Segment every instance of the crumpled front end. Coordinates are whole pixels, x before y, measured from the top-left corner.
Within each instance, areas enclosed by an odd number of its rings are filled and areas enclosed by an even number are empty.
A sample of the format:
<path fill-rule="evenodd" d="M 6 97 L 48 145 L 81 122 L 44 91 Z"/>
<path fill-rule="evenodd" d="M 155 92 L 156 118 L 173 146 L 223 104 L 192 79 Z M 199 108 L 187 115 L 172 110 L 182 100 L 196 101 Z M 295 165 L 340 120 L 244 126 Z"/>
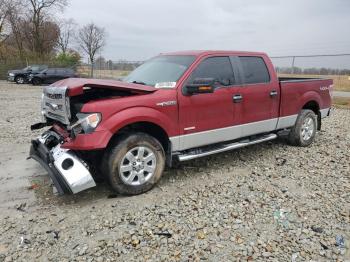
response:
<path fill-rule="evenodd" d="M 50 129 L 37 139 L 33 140 L 30 150 L 30 158 L 31 158 L 39 162 L 47 171 L 57 190 L 58 194 L 70 193 L 74 194 L 92 187 L 97 186 L 92 176 L 86 163 L 71 150 L 61 148 L 60 135 Z"/>
<path fill-rule="evenodd" d="M 52 85 L 44 87 L 41 102 L 41 113 L 43 118 L 43 122 L 32 125 L 31 128 L 33 130 L 51 126 L 50 130 L 45 132 L 42 136 L 32 141 L 30 152 L 30 157 L 38 161 L 48 172 L 59 194 L 68 193 L 76 193 L 96 185 L 89 169 L 95 171 L 99 165 L 99 158 L 94 155 L 97 151 L 105 149 L 109 140 L 113 134 L 107 129 L 98 129 L 103 117 L 103 112 L 91 110 L 83 110 L 86 106 L 96 100 L 103 101 L 110 99 L 118 99 L 124 97 L 151 93 L 157 91 L 152 87 L 114 81 L 89 79 L 67 79 L 55 83 Z"/>

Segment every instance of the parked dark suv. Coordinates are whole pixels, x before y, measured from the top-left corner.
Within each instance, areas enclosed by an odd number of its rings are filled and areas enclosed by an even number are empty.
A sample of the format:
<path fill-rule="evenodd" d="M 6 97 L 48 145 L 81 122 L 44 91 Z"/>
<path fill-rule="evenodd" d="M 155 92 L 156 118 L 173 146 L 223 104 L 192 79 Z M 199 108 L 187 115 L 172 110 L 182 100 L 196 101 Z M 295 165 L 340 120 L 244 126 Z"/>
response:
<path fill-rule="evenodd" d="M 30 74 L 34 75 L 48 68 L 48 66 L 46 65 L 31 65 L 19 70 L 12 70 L 8 71 L 8 81 L 15 82 L 18 84 L 23 84 L 28 82 L 28 77 Z"/>
<path fill-rule="evenodd" d="M 33 84 L 33 85 L 50 84 L 55 82 L 66 78 L 77 77 L 73 69 L 67 68 L 49 68 L 37 74 L 33 74 L 29 75 L 29 82 Z"/>

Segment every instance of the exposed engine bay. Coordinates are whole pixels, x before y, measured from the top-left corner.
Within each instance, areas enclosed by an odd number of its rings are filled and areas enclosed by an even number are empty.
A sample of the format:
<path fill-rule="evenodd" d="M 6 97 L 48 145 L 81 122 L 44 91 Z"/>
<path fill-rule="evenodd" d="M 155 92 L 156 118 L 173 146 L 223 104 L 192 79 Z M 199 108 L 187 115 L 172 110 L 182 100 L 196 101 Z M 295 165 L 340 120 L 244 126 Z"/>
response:
<path fill-rule="evenodd" d="M 116 90 L 105 88 L 84 87 L 84 93 L 80 95 L 71 97 L 70 100 L 70 104 L 72 119 L 72 123 L 73 121 L 78 119 L 74 119 L 74 116 L 81 111 L 83 105 L 90 101 L 94 101 L 102 99 L 111 98 L 116 98 L 135 95 L 136 94 L 130 91 Z"/>
<path fill-rule="evenodd" d="M 69 90 L 68 87 L 61 86 L 57 87 L 53 86 L 48 86 L 44 87 L 42 97 L 41 111 L 43 118 L 43 123 L 39 123 L 31 126 L 31 130 L 42 128 L 46 126 L 51 126 L 55 124 L 59 125 L 69 133 L 70 137 L 74 138 L 78 134 L 83 132 L 87 134 L 93 132 L 101 120 L 102 117 L 100 113 L 90 113 L 92 114 L 81 113 L 83 105 L 91 101 L 96 101 L 104 99 L 112 99 L 130 96 L 139 95 L 143 93 L 138 90 L 113 87 L 97 85 L 84 85 L 77 93 L 69 94 Z"/>

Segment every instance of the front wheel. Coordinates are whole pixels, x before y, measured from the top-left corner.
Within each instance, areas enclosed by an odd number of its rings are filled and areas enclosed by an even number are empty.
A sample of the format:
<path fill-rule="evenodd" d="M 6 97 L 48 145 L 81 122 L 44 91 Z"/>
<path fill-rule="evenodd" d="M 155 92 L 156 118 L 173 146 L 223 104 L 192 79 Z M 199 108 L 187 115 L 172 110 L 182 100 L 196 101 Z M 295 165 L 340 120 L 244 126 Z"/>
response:
<path fill-rule="evenodd" d="M 163 147 L 156 138 L 144 133 L 136 133 L 125 137 L 120 138 L 114 147 L 112 147 L 108 153 L 105 165 L 106 171 L 111 185 L 114 190 L 121 194 L 130 195 L 135 195 L 143 193 L 151 189 L 159 180 L 163 172 L 165 165 L 165 153 Z"/>
<path fill-rule="evenodd" d="M 314 140 L 316 135 L 317 125 L 317 117 L 313 111 L 311 110 L 302 110 L 298 117 L 296 122 L 293 128 L 292 128 L 288 138 L 290 144 L 296 146 L 300 146 L 305 147 L 310 145 Z"/>
<path fill-rule="evenodd" d="M 24 84 L 25 82 L 25 78 L 22 76 L 18 76 L 15 78 L 15 82 L 18 84 Z"/>

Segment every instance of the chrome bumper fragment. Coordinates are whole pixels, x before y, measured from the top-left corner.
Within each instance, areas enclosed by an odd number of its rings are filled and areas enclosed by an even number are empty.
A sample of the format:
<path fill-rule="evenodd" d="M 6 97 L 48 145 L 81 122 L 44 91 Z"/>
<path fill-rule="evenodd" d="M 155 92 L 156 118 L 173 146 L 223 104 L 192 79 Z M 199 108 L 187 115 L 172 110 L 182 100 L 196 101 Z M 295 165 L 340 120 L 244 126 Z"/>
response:
<path fill-rule="evenodd" d="M 331 115 L 331 113 L 332 109 L 330 108 L 324 108 L 326 109 L 322 109 L 320 110 L 321 118 L 322 119 Z"/>
<path fill-rule="evenodd" d="M 61 148 L 60 144 L 50 149 L 45 145 L 46 137 L 42 137 L 32 141 L 30 152 L 30 157 L 39 162 L 47 171 L 59 194 L 70 193 L 74 194 L 89 188 L 96 186 L 96 184 L 93 178 L 85 164 L 73 151 Z"/>

